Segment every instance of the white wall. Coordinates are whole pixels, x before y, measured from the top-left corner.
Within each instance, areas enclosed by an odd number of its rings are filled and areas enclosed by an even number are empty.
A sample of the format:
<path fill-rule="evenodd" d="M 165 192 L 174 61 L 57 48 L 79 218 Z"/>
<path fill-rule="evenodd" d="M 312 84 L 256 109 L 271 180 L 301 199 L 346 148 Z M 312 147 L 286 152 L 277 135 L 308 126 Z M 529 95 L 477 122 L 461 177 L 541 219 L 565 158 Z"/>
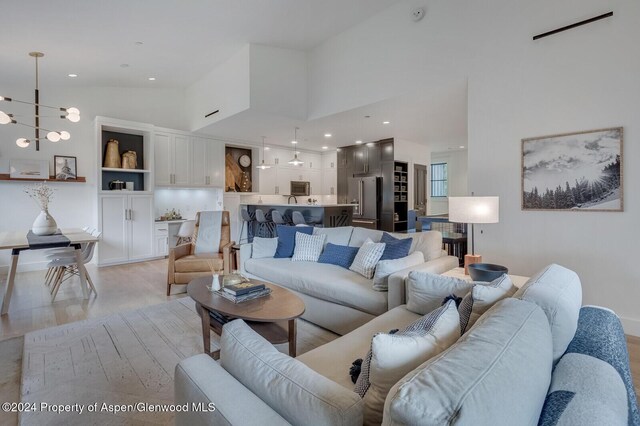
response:
<path fill-rule="evenodd" d="M 3 126 L 0 130 L 0 173 L 8 173 L 9 159 L 41 159 L 48 160 L 53 173 L 53 155 L 77 156 L 79 176 L 87 176 L 87 183 L 51 183 L 56 191 L 49 210 L 61 228 L 89 226 L 97 226 L 96 164 L 97 152 L 93 119 L 98 115 L 150 123 L 180 129 L 185 128 L 183 111 L 184 97 L 182 91 L 163 89 L 101 88 L 79 88 L 59 90 L 43 86 L 41 90 L 41 100 L 48 104 L 75 106 L 81 110 L 81 122 L 73 123 L 51 118 L 44 119 L 42 124 L 68 130 L 72 136 L 69 141 L 54 143 L 42 140 L 39 152 L 32 148 L 22 149 L 16 146 L 15 138 L 33 136 L 33 130 L 22 126 Z M 27 183 L 12 182 L 0 182 L 0 202 L 1 210 L 0 231 L 28 231 L 40 209 L 23 191 Z M 21 270 L 30 269 L 28 263 L 41 261 L 41 253 L 27 251 L 21 255 Z M 7 111 L 30 117 L 33 109 L 25 105 L 9 104 L 4 106 Z M 5 88 L 3 93 L 11 94 L 16 98 L 30 99 L 30 90 Z M 0 267 L 9 264 L 10 251 L 0 251 Z"/>
<path fill-rule="evenodd" d="M 484 226 L 484 233 L 476 236 L 477 251 L 488 261 L 506 265 L 515 273 L 529 275 L 552 261 L 578 271 L 583 284 L 583 303 L 609 306 L 622 316 L 626 332 L 640 335 L 640 313 L 637 302 L 640 298 L 640 270 L 634 262 L 640 231 L 638 220 L 640 204 L 635 185 L 639 178 L 640 139 L 640 57 L 637 53 L 640 36 L 640 2 L 628 0 L 613 0 L 604 5 L 600 1 L 590 0 L 557 2 L 549 0 L 533 3 L 521 1 L 491 1 L 492 7 L 474 5 L 472 12 L 477 13 L 483 29 L 482 45 L 478 46 L 476 66 L 469 79 L 469 189 L 479 195 L 499 195 L 501 207 L 500 224 Z M 625 213 L 555 212 L 521 212 L 520 185 L 520 139 L 528 137 L 608 127 L 624 126 L 625 140 L 624 149 Z M 615 17 L 534 42 L 530 38 L 534 34 L 609 11 L 614 10 Z M 499 6 L 502 12 L 491 19 L 486 9 L 495 10 Z"/>
<path fill-rule="evenodd" d="M 307 116 L 307 52 L 261 45 L 253 44 L 250 47 L 250 104 L 252 109 L 292 118 L 306 120 Z"/>
<path fill-rule="evenodd" d="M 309 116 L 315 118 L 405 93 L 422 85 L 446 81 L 447 73 L 467 75 L 469 80 L 468 157 L 469 193 L 501 196 L 500 224 L 483 226 L 476 236 L 477 249 L 489 261 L 505 264 L 516 274 L 528 275 L 554 261 L 578 271 L 583 283 L 583 302 L 608 306 L 622 316 L 626 332 L 640 335 L 640 313 L 635 305 L 640 296 L 640 270 L 631 262 L 640 236 L 637 220 L 640 205 L 633 186 L 638 174 L 635 162 L 639 157 L 640 109 L 637 105 L 640 94 L 640 55 L 635 54 L 640 36 L 640 3 L 633 0 L 613 0 L 605 4 L 595 0 L 582 0 L 526 2 L 522 0 L 457 1 L 451 2 L 433 0 L 425 2 L 403 2 L 326 41 L 310 52 Z M 621 126 L 625 129 L 625 213 L 585 213 L 521 212 L 520 207 L 520 140 L 525 137 L 615 126 Z M 533 35 L 609 11 L 614 10 L 614 17 L 534 42 Z M 407 18 L 412 6 L 426 6 L 427 15 L 423 21 L 413 25 Z"/>
<path fill-rule="evenodd" d="M 430 164 L 437 163 L 447 163 L 448 179 L 448 196 L 464 196 L 469 195 L 468 190 L 468 183 L 467 150 L 453 150 L 444 152 L 433 152 L 431 155 L 431 160 Z M 431 197 L 430 191 L 431 189 L 431 171 L 428 165 L 428 191 L 430 196 L 427 208 L 428 214 L 433 215 L 448 214 L 448 198 L 444 197 Z"/>
<path fill-rule="evenodd" d="M 207 126 L 250 108 L 250 46 L 247 45 L 226 62 L 213 70 L 201 79 L 186 89 L 186 103 L 182 106 L 186 110 L 189 131 L 197 131 Z M 220 111 L 214 115 L 208 117 L 204 116 L 218 109 Z"/>

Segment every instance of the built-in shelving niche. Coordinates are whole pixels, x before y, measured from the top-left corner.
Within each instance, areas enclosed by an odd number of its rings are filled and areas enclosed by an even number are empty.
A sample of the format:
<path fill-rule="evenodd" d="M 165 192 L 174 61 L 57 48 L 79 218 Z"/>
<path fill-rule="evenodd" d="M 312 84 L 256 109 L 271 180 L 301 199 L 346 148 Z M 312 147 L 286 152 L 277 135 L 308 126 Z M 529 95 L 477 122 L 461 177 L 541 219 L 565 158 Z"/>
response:
<path fill-rule="evenodd" d="M 137 169 L 129 169 L 102 168 L 102 190 L 110 191 L 109 183 L 115 180 L 120 180 L 124 182 L 134 182 L 134 191 L 144 191 L 146 187 L 145 180 L 149 179 L 148 170 L 144 169 L 145 160 L 144 139 L 143 135 L 125 133 L 107 130 L 103 129 L 101 137 L 102 144 L 101 147 L 102 151 L 101 164 L 104 165 L 107 143 L 111 139 L 116 139 L 119 143 L 118 145 L 120 157 L 125 152 L 130 150 L 136 152 L 137 156 Z"/>

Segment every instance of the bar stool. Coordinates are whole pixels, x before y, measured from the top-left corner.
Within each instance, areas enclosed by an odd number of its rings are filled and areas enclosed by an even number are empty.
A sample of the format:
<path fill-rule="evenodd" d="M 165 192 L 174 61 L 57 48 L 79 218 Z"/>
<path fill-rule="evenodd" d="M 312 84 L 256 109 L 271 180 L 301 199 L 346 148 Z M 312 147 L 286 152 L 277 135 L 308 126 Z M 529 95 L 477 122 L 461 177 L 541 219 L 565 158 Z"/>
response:
<path fill-rule="evenodd" d="M 293 211 L 292 214 L 292 220 L 295 226 L 305 226 L 308 224 L 307 223 L 302 213 L 298 211 Z"/>
<path fill-rule="evenodd" d="M 291 225 L 284 218 L 282 214 L 278 210 L 274 210 L 271 212 L 272 220 L 275 225 Z"/>
<path fill-rule="evenodd" d="M 177 234 L 176 233 L 177 239 L 176 246 L 186 243 L 191 242 L 195 229 L 195 220 L 187 220 L 181 224 Z"/>
<path fill-rule="evenodd" d="M 247 209 L 241 209 L 241 214 L 242 224 L 238 238 L 238 243 L 241 244 L 243 239 L 242 237 L 244 229 L 245 223 L 247 226 L 247 236 L 245 239 L 248 243 L 250 235 L 251 225 L 255 220 L 254 219 L 248 211 Z"/>
<path fill-rule="evenodd" d="M 267 218 L 263 211 L 258 208 L 255 213 L 256 214 L 256 218 L 258 225 L 257 235 L 261 237 L 268 238 L 273 237 L 273 222 L 267 219 Z"/>

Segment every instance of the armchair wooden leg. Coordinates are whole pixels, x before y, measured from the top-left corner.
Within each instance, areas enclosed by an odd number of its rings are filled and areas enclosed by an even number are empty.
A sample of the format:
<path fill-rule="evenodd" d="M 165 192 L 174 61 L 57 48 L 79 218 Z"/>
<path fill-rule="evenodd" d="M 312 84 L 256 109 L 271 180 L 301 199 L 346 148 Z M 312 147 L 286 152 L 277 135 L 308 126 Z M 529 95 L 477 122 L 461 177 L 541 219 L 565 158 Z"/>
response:
<path fill-rule="evenodd" d="M 170 296 L 171 290 L 171 286 L 172 284 L 168 282 L 167 285 L 167 296 Z"/>

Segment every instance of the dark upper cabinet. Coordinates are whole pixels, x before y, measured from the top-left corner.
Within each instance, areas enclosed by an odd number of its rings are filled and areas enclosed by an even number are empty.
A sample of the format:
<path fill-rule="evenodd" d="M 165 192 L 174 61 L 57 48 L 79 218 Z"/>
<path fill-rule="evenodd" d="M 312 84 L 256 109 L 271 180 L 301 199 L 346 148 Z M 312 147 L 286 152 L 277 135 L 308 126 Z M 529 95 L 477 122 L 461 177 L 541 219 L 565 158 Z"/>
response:
<path fill-rule="evenodd" d="M 367 151 L 367 169 L 366 173 L 368 173 L 376 175 L 380 175 L 380 144 L 376 143 L 371 143 L 366 145 Z"/>
<path fill-rule="evenodd" d="M 378 143 L 373 142 L 353 147 L 353 174 L 361 174 L 380 175 L 380 148 Z"/>
<path fill-rule="evenodd" d="M 358 174 L 362 174 L 367 173 L 368 159 L 368 153 L 366 145 L 357 145 L 353 150 L 353 173 Z"/>
<path fill-rule="evenodd" d="M 380 141 L 378 145 L 380 152 L 380 162 L 390 161 L 394 161 L 394 139 L 386 139 Z"/>

